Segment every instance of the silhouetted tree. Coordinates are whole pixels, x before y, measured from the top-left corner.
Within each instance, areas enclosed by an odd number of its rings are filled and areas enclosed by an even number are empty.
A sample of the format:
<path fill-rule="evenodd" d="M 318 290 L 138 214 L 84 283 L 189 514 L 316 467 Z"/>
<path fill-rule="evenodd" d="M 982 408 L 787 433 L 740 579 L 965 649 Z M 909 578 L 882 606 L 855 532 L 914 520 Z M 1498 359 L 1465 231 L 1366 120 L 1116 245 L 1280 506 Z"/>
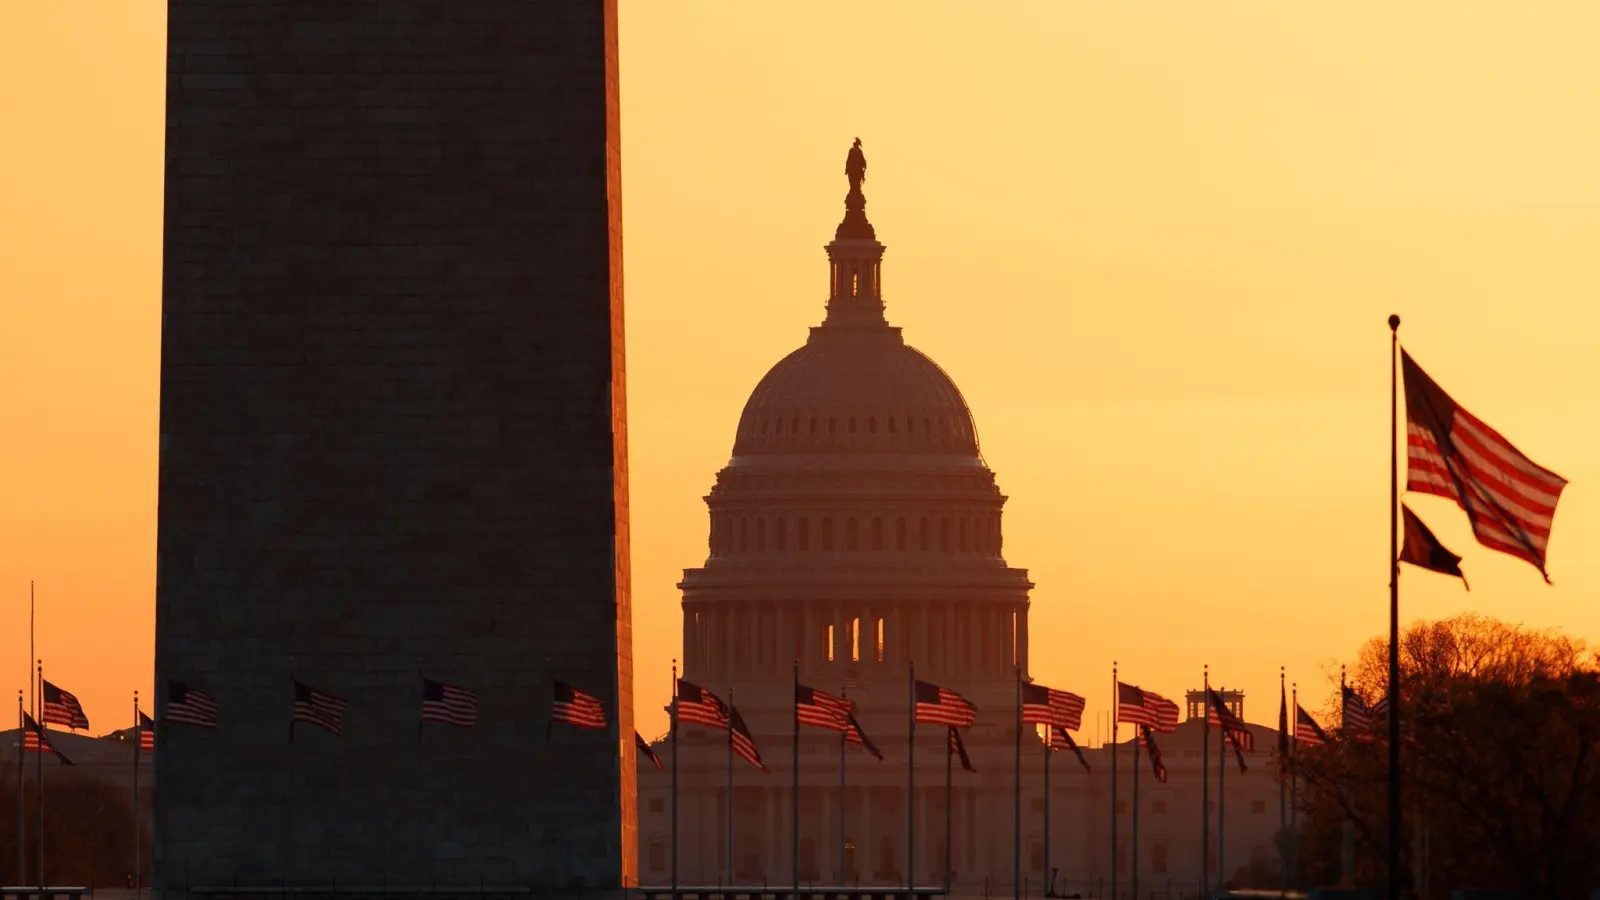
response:
<path fill-rule="evenodd" d="M 45 876 L 50 883 L 123 887 L 133 869 L 134 839 L 131 796 L 117 786 L 77 769 L 45 764 Z M 6 884 L 36 884 L 38 878 L 37 787 L 31 758 L 23 781 L 25 873 L 19 883 L 16 871 L 17 824 L 16 820 L 17 780 L 15 757 L 7 754 L 10 763 L 0 781 L 0 868 Z M 151 847 L 148 831 L 140 821 L 146 855 Z M 148 877 L 148 859 L 144 868 Z"/>
<path fill-rule="evenodd" d="M 1401 849 L 1410 875 L 1426 869 L 1429 900 L 1461 887 L 1502 887 L 1553 900 L 1583 897 L 1600 882 L 1600 670 L 1582 643 L 1551 632 L 1531 632 L 1477 615 L 1415 625 L 1401 635 L 1402 753 L 1406 845 Z M 1340 831 L 1347 822 L 1355 834 L 1358 882 L 1382 878 L 1387 834 L 1387 725 L 1381 722 L 1375 733 L 1357 736 L 1329 728 L 1330 744 L 1301 752 L 1293 766 L 1302 780 L 1302 873 L 1337 871 Z M 1350 680 L 1372 699 L 1386 691 L 1387 644 L 1375 639 L 1364 648 Z M 1417 851 L 1424 835 L 1427 850 Z"/>

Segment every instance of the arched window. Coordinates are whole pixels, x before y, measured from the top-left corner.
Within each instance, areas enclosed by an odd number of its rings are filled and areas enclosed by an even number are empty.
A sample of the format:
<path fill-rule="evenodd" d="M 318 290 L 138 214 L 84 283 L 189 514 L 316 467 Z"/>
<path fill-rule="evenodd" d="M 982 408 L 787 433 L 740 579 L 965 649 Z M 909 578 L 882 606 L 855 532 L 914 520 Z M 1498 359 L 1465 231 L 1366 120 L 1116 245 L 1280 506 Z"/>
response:
<path fill-rule="evenodd" d="M 747 542 L 748 534 L 748 520 L 742 517 L 739 521 L 738 545 L 737 550 L 742 553 L 746 551 L 748 546 Z"/>
<path fill-rule="evenodd" d="M 871 524 L 871 549 L 875 551 L 879 551 L 883 550 L 883 523 L 882 519 L 878 517 L 873 517 Z"/>
<path fill-rule="evenodd" d="M 919 520 L 919 528 L 918 549 L 925 552 L 929 550 L 930 546 L 930 523 L 928 518 L 924 517 Z"/>
<path fill-rule="evenodd" d="M 809 551 L 809 520 L 804 517 L 800 517 L 797 521 L 797 533 L 798 549 L 801 551 Z"/>
<path fill-rule="evenodd" d="M 896 545 L 895 549 L 898 551 L 905 551 L 907 543 L 907 521 L 903 516 L 896 519 Z"/>
<path fill-rule="evenodd" d="M 963 517 L 958 520 L 958 548 L 960 552 L 967 552 L 968 548 L 968 517 Z"/>
<path fill-rule="evenodd" d="M 825 517 L 822 521 L 821 537 L 822 541 L 822 551 L 833 551 L 833 524 L 831 518 Z"/>
<path fill-rule="evenodd" d="M 851 517 L 847 519 L 846 528 L 846 550 L 851 551 L 855 551 L 859 549 L 858 543 L 859 533 L 857 518 Z"/>
<path fill-rule="evenodd" d="M 764 517 L 756 520 L 757 524 L 756 531 L 756 548 L 757 552 L 765 552 L 766 548 L 766 526 Z"/>
<path fill-rule="evenodd" d="M 950 520 L 947 518 L 942 518 L 940 522 L 940 552 L 950 553 L 951 547 Z"/>
<path fill-rule="evenodd" d="M 777 551 L 786 551 L 786 518 L 780 517 L 776 519 L 776 532 L 775 537 Z"/>

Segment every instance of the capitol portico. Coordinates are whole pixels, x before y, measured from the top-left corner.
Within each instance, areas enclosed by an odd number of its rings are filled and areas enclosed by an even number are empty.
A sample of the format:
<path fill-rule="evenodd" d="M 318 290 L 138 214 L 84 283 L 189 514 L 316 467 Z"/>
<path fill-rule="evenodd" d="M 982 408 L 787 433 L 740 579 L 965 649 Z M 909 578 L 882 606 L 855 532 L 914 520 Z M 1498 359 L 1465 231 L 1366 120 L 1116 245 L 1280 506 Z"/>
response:
<path fill-rule="evenodd" d="M 806 884 L 907 884 L 907 766 L 910 674 L 958 692 L 978 706 L 977 723 L 963 733 L 976 773 L 954 767 L 950 810 L 951 878 L 956 885 L 1009 884 L 1012 880 L 1016 671 L 1029 678 L 1029 578 L 1003 557 L 1003 495 L 982 457 L 973 417 L 956 384 L 932 359 L 910 346 L 885 316 L 884 252 L 865 210 L 865 160 L 858 141 L 847 159 L 846 212 L 827 248 L 827 293 L 824 321 L 756 384 L 739 420 L 731 456 L 707 497 L 709 537 L 705 563 L 683 573 L 682 677 L 732 701 L 747 722 L 770 774 L 734 759 L 730 859 L 727 733 L 684 723 L 677 737 L 678 882 L 686 885 L 786 883 L 794 863 L 791 838 L 795 664 L 801 684 L 850 696 L 862 728 L 884 757 L 881 761 L 827 729 L 800 728 L 798 869 Z M 1067 753 L 1052 762 L 1049 866 L 1076 885 L 1109 876 L 1109 750 L 1087 749 L 1092 775 Z M 1178 850 L 1199 827 L 1198 750 L 1202 721 L 1188 721 L 1168 741 L 1169 784 L 1157 785 L 1146 769 L 1140 802 L 1168 793 L 1147 825 L 1159 838 L 1140 859 L 1151 880 L 1199 881 L 1199 851 Z M 911 860 L 917 885 L 942 885 L 945 879 L 947 735 L 941 726 L 916 727 Z M 671 876 L 672 742 L 655 743 L 667 770 L 643 762 L 639 774 L 640 880 L 664 885 Z M 1045 877 L 1042 783 L 1044 749 L 1029 725 L 1023 736 L 1023 873 L 1037 893 Z M 1277 829 L 1277 788 L 1264 761 L 1239 781 L 1271 796 L 1271 829 Z M 1263 842 L 1249 836 L 1229 857 L 1241 863 Z M 1117 796 L 1127 799 L 1131 773 L 1124 769 Z M 1185 784 L 1191 743 L 1197 765 Z M 1262 798 L 1240 796 L 1247 811 Z"/>

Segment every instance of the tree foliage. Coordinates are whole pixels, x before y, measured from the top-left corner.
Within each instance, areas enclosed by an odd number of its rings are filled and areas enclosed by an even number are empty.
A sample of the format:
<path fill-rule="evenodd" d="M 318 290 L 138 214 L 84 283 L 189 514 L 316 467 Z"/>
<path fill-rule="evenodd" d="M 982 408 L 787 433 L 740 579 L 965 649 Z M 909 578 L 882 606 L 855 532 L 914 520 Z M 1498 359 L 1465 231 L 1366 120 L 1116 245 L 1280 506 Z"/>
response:
<path fill-rule="evenodd" d="M 1476 615 L 1414 625 L 1400 635 L 1404 864 L 1418 896 L 1445 898 L 1454 887 L 1505 888 L 1552 900 L 1583 897 L 1600 885 L 1600 668 L 1581 642 L 1550 632 L 1534 632 Z M 1346 829 L 1353 835 L 1357 883 L 1381 883 L 1386 862 L 1388 752 L 1386 722 L 1370 733 L 1358 735 L 1330 727 L 1327 747 L 1305 749 L 1295 760 L 1306 826 L 1302 834 L 1300 871 L 1308 877 L 1339 872 L 1342 839 Z M 1371 701 L 1387 692 L 1387 641 L 1378 638 L 1363 648 L 1350 682 Z"/>
<path fill-rule="evenodd" d="M 116 785 L 71 768 L 45 766 L 44 871 L 47 882 L 58 885 L 105 886 L 123 887 L 134 866 L 135 838 L 131 796 Z M 24 818 L 23 846 L 25 871 L 22 880 L 17 880 L 17 772 L 14 759 L 0 778 L 0 852 L 0 879 L 7 884 L 35 884 L 38 878 L 38 794 L 33 765 L 29 765 L 22 783 Z M 144 821 L 140 821 L 146 858 L 144 870 L 148 878 L 150 839 Z"/>

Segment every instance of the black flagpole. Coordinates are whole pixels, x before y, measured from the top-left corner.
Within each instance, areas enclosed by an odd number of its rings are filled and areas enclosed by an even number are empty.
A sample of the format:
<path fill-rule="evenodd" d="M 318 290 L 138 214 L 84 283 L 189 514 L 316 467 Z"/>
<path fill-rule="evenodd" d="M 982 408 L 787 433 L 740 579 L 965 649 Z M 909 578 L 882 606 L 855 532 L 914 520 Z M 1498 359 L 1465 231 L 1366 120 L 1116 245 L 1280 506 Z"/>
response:
<path fill-rule="evenodd" d="M 1140 751 L 1144 726 L 1136 726 L 1133 742 L 1132 808 L 1130 857 L 1132 897 L 1139 898 L 1139 795 L 1140 773 Z"/>
<path fill-rule="evenodd" d="M 915 686 L 914 661 L 908 661 L 908 716 L 908 745 L 907 838 L 907 889 L 914 889 L 914 836 L 915 814 L 914 787 L 914 755 L 915 713 Z"/>
<path fill-rule="evenodd" d="M 800 724 L 798 712 L 799 663 L 797 658 L 793 663 L 794 705 L 793 715 L 792 786 L 791 809 L 791 853 L 793 897 L 798 900 L 800 876 L 799 869 L 799 811 L 798 802 L 800 761 L 799 756 L 799 734 Z"/>
<path fill-rule="evenodd" d="M 1202 894 L 1206 891 L 1209 880 L 1210 853 L 1209 842 L 1209 724 L 1210 701 L 1209 696 L 1209 668 L 1208 664 L 1203 667 L 1203 696 L 1201 712 L 1202 746 L 1201 786 L 1202 790 L 1201 804 L 1202 816 L 1201 853 L 1202 857 L 1201 878 L 1200 883 Z"/>
<path fill-rule="evenodd" d="M 26 884 L 24 835 L 25 825 L 25 815 L 23 803 L 25 770 L 25 743 L 26 733 L 25 728 L 23 691 L 19 688 L 18 697 L 18 770 L 17 793 L 17 885 Z M 33 675 L 30 671 L 30 683 Z"/>
<path fill-rule="evenodd" d="M 1284 835 L 1283 842 L 1280 853 L 1281 885 L 1282 892 L 1287 893 L 1291 883 L 1291 868 L 1289 858 L 1289 848 L 1290 842 L 1288 826 L 1286 789 L 1289 776 L 1289 761 L 1286 757 L 1279 760 L 1281 774 L 1279 790 L 1280 810 L 1280 834 Z M 1279 742 L 1280 749 L 1287 751 L 1289 737 L 1297 720 L 1297 710 L 1293 711 L 1283 706 L 1282 713 L 1282 726 L 1284 733 L 1280 735 Z M 1280 705 L 1284 704 L 1285 667 L 1280 666 Z"/>
<path fill-rule="evenodd" d="M 842 888 L 846 883 L 846 830 L 847 826 L 846 803 L 846 754 L 849 722 L 847 728 L 840 733 L 839 748 L 839 771 L 840 775 L 839 806 L 839 830 L 838 837 L 839 867 L 839 884 Z M 841 697 L 848 703 L 847 691 L 841 689 Z"/>
<path fill-rule="evenodd" d="M 1014 844 L 1013 851 L 1014 873 L 1013 896 L 1014 900 L 1020 900 L 1022 891 L 1021 886 L 1021 768 L 1022 724 L 1022 683 L 1020 671 L 1020 662 L 1014 666 L 1015 679 L 1016 714 L 1015 725 L 1014 792 Z"/>
<path fill-rule="evenodd" d="M 140 828 L 139 801 L 139 770 L 142 752 L 142 735 L 143 731 L 140 719 L 138 692 L 134 691 L 134 738 L 132 811 L 133 815 L 134 847 L 134 878 L 135 900 L 139 900 L 142 894 L 142 834 Z"/>
<path fill-rule="evenodd" d="M 45 754 L 46 735 L 42 711 L 42 660 L 37 660 L 37 684 L 39 716 L 34 722 L 39 730 L 39 749 L 36 768 L 37 780 L 37 845 L 38 869 L 36 873 L 41 898 L 46 887 L 44 864 L 45 858 L 45 841 L 44 822 L 45 790 L 42 761 Z"/>
<path fill-rule="evenodd" d="M 672 766 L 671 771 L 671 857 L 670 871 L 672 900 L 677 900 L 678 894 L 678 712 L 678 677 L 676 659 L 672 660 L 672 685 L 671 702 L 669 708 L 669 731 L 671 739 Z"/>
<path fill-rule="evenodd" d="M 1050 867 L 1050 766 L 1055 725 L 1050 723 L 1046 728 L 1046 737 L 1044 743 L 1043 772 L 1043 849 L 1044 877 L 1046 881 L 1045 894 L 1049 898 L 1053 884 L 1053 878 Z"/>
<path fill-rule="evenodd" d="M 952 786 L 952 748 L 946 746 L 946 784 L 945 849 L 944 882 L 944 893 L 947 898 L 950 894 L 952 862 L 952 818 L 951 814 L 952 802 L 951 798 Z"/>
<path fill-rule="evenodd" d="M 726 855 L 725 866 L 726 884 L 730 890 L 733 885 L 734 867 L 734 815 L 735 811 L 734 798 L 733 763 L 733 736 L 734 688 L 730 685 L 728 695 L 727 730 L 728 734 L 727 753 L 726 838 Z"/>
<path fill-rule="evenodd" d="M 1223 891 L 1226 879 L 1225 864 L 1225 782 L 1227 750 L 1227 731 L 1220 719 L 1220 710 L 1218 714 L 1219 720 L 1219 769 L 1217 805 L 1218 809 L 1217 860 L 1218 868 L 1217 891 Z M 1208 705 L 1207 728 L 1209 732 L 1209 721 L 1210 709 Z M 1211 702 L 1208 693 L 1208 704 Z"/>
<path fill-rule="evenodd" d="M 1290 888 L 1294 887 L 1298 881 L 1298 858 L 1299 842 L 1297 834 L 1297 775 L 1291 768 L 1290 775 L 1289 832 L 1290 837 L 1289 852 Z M 1298 753 L 1298 727 L 1299 709 L 1297 695 L 1297 683 L 1291 686 L 1291 703 L 1293 708 L 1294 724 L 1290 726 L 1290 760 L 1294 760 Z"/>
<path fill-rule="evenodd" d="M 1399 900 L 1401 893 L 1401 804 L 1399 620 L 1399 554 L 1398 521 L 1399 516 L 1398 459 L 1399 426 L 1398 419 L 1398 329 L 1401 320 L 1398 315 L 1391 315 L 1388 320 L 1391 331 L 1391 462 L 1390 466 L 1391 500 L 1389 520 L 1390 530 L 1390 626 L 1388 694 L 1389 709 L 1388 836 L 1388 889 L 1390 900 Z"/>
<path fill-rule="evenodd" d="M 1110 860 L 1111 897 L 1115 900 L 1118 896 L 1117 841 L 1118 837 L 1117 824 L 1117 787 L 1118 761 L 1117 726 L 1120 715 L 1120 700 L 1117 676 L 1117 663 L 1113 661 L 1113 695 L 1111 737 L 1111 784 L 1110 807 L 1111 819 Z"/>

